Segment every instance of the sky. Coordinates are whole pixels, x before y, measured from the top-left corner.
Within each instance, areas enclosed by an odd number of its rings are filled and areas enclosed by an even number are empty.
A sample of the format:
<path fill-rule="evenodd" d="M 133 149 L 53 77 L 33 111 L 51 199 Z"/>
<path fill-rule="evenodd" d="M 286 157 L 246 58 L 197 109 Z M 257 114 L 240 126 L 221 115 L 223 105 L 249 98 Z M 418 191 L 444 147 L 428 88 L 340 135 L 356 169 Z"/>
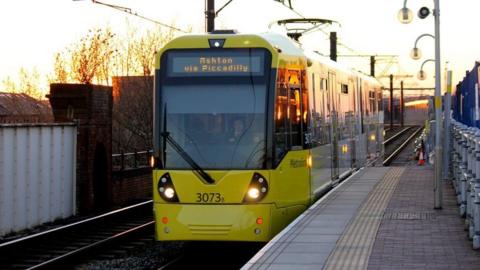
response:
<path fill-rule="evenodd" d="M 152 29 L 156 26 L 150 22 L 111 8 L 92 3 L 92 1 L 48 0 L 17 0 L 0 2 L 0 81 L 9 76 L 14 79 L 21 67 L 29 69 L 35 68 L 43 75 L 50 73 L 53 66 L 54 54 L 63 50 L 86 34 L 89 28 L 110 26 L 116 32 L 126 32 L 127 23 L 142 29 Z M 417 37 L 425 33 L 434 34 L 434 26 L 433 15 L 421 21 L 416 15 L 411 24 L 401 24 L 397 19 L 397 14 L 403 4 L 403 0 L 292 0 L 292 5 L 296 11 L 305 17 L 314 17 L 334 20 L 341 23 L 324 31 L 337 31 L 340 42 L 348 47 L 339 46 L 339 55 L 398 55 L 397 62 L 386 72 L 414 76 L 405 80 L 406 85 L 433 87 L 434 63 L 427 63 L 424 68 L 428 79 L 420 82 L 416 77 L 423 60 L 434 58 L 434 39 L 426 37 L 421 39 L 418 46 L 423 52 L 423 58 L 417 61 L 410 59 L 409 55 Z M 465 71 L 472 68 L 476 60 L 480 60 L 480 36 L 476 27 L 475 19 L 480 9 L 480 0 L 466 0 L 446 1 L 440 0 L 441 22 L 441 53 L 442 71 L 446 66 L 453 71 L 453 79 L 454 85 L 463 78 Z M 257 33 L 269 31 L 269 23 L 279 19 L 298 17 L 298 15 L 274 0 L 234 0 L 220 12 L 216 20 L 216 28 L 236 29 L 240 32 Z M 105 0 L 101 2 L 128 7 L 139 14 L 152 19 L 184 29 L 191 27 L 194 33 L 203 33 L 205 24 L 204 17 L 205 0 Z M 319 32 L 306 35 L 302 41 L 305 48 L 316 50 L 328 55 L 328 38 L 324 33 Z M 340 62 L 368 73 L 368 58 L 338 57 Z M 409 0 L 406 5 L 416 14 L 420 7 L 425 6 L 433 9 L 433 0 Z M 387 62 L 379 61 L 377 68 L 377 75 L 385 70 Z M 216 9 L 224 5 L 228 0 L 215 0 Z"/>

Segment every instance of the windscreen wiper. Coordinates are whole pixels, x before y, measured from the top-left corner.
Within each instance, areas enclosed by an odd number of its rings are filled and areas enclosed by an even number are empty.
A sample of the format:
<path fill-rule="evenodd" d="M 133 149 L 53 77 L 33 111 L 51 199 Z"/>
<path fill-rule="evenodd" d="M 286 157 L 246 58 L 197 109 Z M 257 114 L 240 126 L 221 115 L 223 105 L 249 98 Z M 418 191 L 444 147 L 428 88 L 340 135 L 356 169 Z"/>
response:
<path fill-rule="evenodd" d="M 182 147 L 172 138 L 166 128 L 167 127 L 166 123 L 167 119 L 167 107 L 165 103 L 164 110 L 164 124 L 163 131 L 161 135 L 164 139 L 164 145 L 163 147 L 165 152 L 166 147 L 165 142 L 168 142 L 177 153 L 190 165 L 195 172 L 197 176 L 199 176 L 208 183 L 211 184 L 215 183 L 214 179 L 200 167 Z"/>

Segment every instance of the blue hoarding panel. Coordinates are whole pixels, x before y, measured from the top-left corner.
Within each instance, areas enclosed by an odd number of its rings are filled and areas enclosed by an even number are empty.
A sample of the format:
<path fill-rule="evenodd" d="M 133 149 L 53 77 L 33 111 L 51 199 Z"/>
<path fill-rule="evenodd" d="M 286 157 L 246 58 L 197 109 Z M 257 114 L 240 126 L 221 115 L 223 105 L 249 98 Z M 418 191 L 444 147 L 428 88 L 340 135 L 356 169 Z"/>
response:
<path fill-rule="evenodd" d="M 457 85 L 456 89 L 453 94 L 453 100 L 452 104 L 453 114 L 453 118 L 458 121 L 466 125 L 471 126 L 480 127 L 480 109 L 479 111 L 480 104 L 478 90 L 478 85 L 479 79 L 478 72 L 480 63 L 476 62 L 472 70 L 468 72 L 462 81 Z"/>

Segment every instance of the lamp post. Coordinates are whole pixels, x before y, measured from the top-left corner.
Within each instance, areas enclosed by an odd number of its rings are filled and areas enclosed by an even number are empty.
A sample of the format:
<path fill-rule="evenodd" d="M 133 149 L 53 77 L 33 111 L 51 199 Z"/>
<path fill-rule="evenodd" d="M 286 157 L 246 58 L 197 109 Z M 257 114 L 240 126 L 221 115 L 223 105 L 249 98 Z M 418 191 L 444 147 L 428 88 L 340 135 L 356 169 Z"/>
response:
<path fill-rule="evenodd" d="M 222 7 L 217 10 L 215 10 L 215 1 L 213 0 L 207 0 L 206 2 L 205 11 L 206 27 L 205 25 L 206 31 L 206 32 L 210 33 L 214 31 L 215 29 L 215 19 L 218 15 L 220 11 L 222 11 L 226 6 L 230 4 L 233 0 L 230 0 L 225 3 Z M 291 4 L 290 7 L 291 9 Z"/>
<path fill-rule="evenodd" d="M 442 107 L 441 88 L 441 70 L 440 63 L 441 65 L 440 50 L 440 11 L 439 0 L 434 0 L 434 8 L 433 12 L 435 33 L 434 32 L 435 46 L 435 93 L 434 97 L 435 111 L 435 170 L 434 179 L 435 177 L 434 199 L 434 209 L 442 209 L 442 192 L 441 179 L 442 157 L 441 132 L 441 111 Z M 406 6 L 407 0 L 404 0 L 403 8 L 399 11 L 398 16 L 401 23 L 410 23 L 413 18 L 413 14 Z M 420 18 L 424 18 L 429 15 L 424 13 L 425 9 L 423 7 L 419 13 Z"/>
<path fill-rule="evenodd" d="M 426 74 L 424 70 L 423 69 L 424 65 L 429 62 L 435 62 L 435 60 L 433 59 L 427 59 L 429 60 L 425 60 L 422 64 L 419 72 L 417 75 L 417 78 L 420 80 L 425 80 L 426 78 Z"/>
<path fill-rule="evenodd" d="M 398 18 L 401 23 L 406 24 L 410 23 L 413 19 L 413 14 L 411 10 L 406 7 L 406 4 L 407 0 L 404 0 L 404 4 L 402 9 L 398 12 Z"/>
<path fill-rule="evenodd" d="M 427 36 L 432 38 L 435 39 L 435 37 L 433 35 L 429 34 L 423 34 L 418 37 L 417 38 L 415 42 L 414 47 L 412 50 L 410 55 L 412 59 L 417 60 L 419 60 L 420 59 L 422 55 L 421 51 L 417 46 L 418 43 L 421 38 Z"/>

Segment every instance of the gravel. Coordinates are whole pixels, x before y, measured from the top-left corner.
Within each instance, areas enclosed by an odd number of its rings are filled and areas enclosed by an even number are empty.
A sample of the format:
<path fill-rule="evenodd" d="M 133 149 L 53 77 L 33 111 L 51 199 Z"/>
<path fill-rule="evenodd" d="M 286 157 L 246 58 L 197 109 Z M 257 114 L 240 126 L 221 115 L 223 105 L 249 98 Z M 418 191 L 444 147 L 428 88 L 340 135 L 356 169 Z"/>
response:
<path fill-rule="evenodd" d="M 151 241 L 142 246 L 138 247 L 123 254 L 119 254 L 115 255 L 110 253 L 100 254 L 86 262 L 77 265 L 72 269 L 79 270 L 114 270 L 127 269 L 132 270 L 157 269 L 181 255 L 182 253 L 184 242 L 161 242 Z M 109 259 L 104 257 L 114 257 Z"/>

